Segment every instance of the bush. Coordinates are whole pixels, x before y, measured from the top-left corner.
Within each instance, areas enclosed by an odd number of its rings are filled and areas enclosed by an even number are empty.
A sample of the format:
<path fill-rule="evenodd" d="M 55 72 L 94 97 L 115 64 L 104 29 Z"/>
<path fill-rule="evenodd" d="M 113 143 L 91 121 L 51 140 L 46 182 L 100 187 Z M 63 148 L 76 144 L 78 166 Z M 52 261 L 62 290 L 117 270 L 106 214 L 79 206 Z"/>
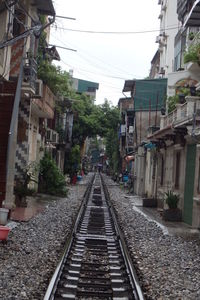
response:
<path fill-rule="evenodd" d="M 45 153 L 45 154 L 41 161 L 40 160 L 39 180 L 39 192 L 60 196 L 65 196 L 67 195 L 67 191 L 65 179 L 64 175 L 62 174 L 60 170 L 56 165 L 55 161 L 51 158 L 49 154 Z"/>
<path fill-rule="evenodd" d="M 166 197 L 166 202 L 170 209 L 176 209 L 178 205 L 179 199 L 179 195 L 174 194 L 172 191 L 167 191 L 169 192 L 165 193 Z"/>

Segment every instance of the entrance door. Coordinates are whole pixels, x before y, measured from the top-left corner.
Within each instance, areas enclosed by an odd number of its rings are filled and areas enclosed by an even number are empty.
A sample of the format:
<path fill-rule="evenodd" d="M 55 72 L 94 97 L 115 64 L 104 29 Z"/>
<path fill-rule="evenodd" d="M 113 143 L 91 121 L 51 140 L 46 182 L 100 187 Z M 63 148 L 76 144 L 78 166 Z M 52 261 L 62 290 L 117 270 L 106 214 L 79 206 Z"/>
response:
<path fill-rule="evenodd" d="M 188 223 L 188 224 L 192 225 L 192 221 L 193 201 L 194 181 L 195 176 L 195 172 L 196 152 L 196 145 L 187 145 L 187 149 L 186 166 L 185 185 L 184 194 L 184 209 L 183 218 L 184 222 Z"/>

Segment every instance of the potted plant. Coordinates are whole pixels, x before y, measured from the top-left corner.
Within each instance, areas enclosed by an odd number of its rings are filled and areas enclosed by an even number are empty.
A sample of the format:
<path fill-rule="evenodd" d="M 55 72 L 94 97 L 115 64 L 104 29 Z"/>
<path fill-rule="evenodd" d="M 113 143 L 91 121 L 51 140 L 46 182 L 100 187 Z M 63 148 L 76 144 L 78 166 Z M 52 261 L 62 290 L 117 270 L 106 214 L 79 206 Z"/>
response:
<path fill-rule="evenodd" d="M 31 164 L 27 167 L 25 168 L 23 176 L 23 179 L 17 180 L 14 188 L 15 200 L 16 207 L 17 206 L 26 207 L 27 205 L 26 197 L 29 196 L 33 195 L 35 192 L 35 190 L 29 187 L 29 185 L 32 181 L 33 182 L 37 183 L 37 180 L 35 180 L 35 174 L 37 171 L 37 166 L 32 166 Z"/>
<path fill-rule="evenodd" d="M 173 221 L 180 222 L 182 219 L 181 211 L 178 207 L 178 203 L 180 199 L 179 195 L 176 194 L 171 191 L 167 191 L 169 192 L 165 193 L 165 201 L 168 207 L 168 209 L 164 209 L 163 214 L 163 219 L 166 221 Z"/>
<path fill-rule="evenodd" d="M 188 36 L 188 38 L 191 42 L 194 38 L 195 36 L 195 33 L 194 32 L 190 32 Z"/>
<path fill-rule="evenodd" d="M 22 182 L 18 182 L 15 187 L 14 189 L 15 197 L 15 203 L 17 207 L 26 207 L 27 205 L 27 201 L 26 197 L 34 194 L 35 190 L 28 188 L 28 186 L 23 184 Z"/>

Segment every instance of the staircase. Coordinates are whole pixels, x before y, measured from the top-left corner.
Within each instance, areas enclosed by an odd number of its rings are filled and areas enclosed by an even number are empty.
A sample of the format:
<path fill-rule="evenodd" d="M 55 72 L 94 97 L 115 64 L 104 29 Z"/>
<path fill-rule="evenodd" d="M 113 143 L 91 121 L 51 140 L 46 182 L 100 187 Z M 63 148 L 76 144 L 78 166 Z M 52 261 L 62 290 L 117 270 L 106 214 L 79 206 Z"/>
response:
<path fill-rule="evenodd" d="M 0 81 L 0 207 L 2 206 L 2 202 L 5 198 L 6 188 L 6 168 L 7 152 L 8 136 L 9 132 L 12 113 L 15 96 L 17 82 L 7 81 Z"/>

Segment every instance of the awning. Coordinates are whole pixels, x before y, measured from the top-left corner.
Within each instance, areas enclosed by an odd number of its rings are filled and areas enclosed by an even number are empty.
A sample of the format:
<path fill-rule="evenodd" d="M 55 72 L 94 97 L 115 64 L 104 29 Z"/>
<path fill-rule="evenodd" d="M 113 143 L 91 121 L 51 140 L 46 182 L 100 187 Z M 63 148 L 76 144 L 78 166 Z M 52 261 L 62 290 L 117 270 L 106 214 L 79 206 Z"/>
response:
<path fill-rule="evenodd" d="M 199 27 L 200 25 L 200 0 L 196 0 L 194 3 L 192 8 L 184 23 L 183 27 Z"/>
<path fill-rule="evenodd" d="M 123 92 L 133 92 L 133 90 L 135 86 L 135 80 L 126 80 L 124 85 Z"/>

